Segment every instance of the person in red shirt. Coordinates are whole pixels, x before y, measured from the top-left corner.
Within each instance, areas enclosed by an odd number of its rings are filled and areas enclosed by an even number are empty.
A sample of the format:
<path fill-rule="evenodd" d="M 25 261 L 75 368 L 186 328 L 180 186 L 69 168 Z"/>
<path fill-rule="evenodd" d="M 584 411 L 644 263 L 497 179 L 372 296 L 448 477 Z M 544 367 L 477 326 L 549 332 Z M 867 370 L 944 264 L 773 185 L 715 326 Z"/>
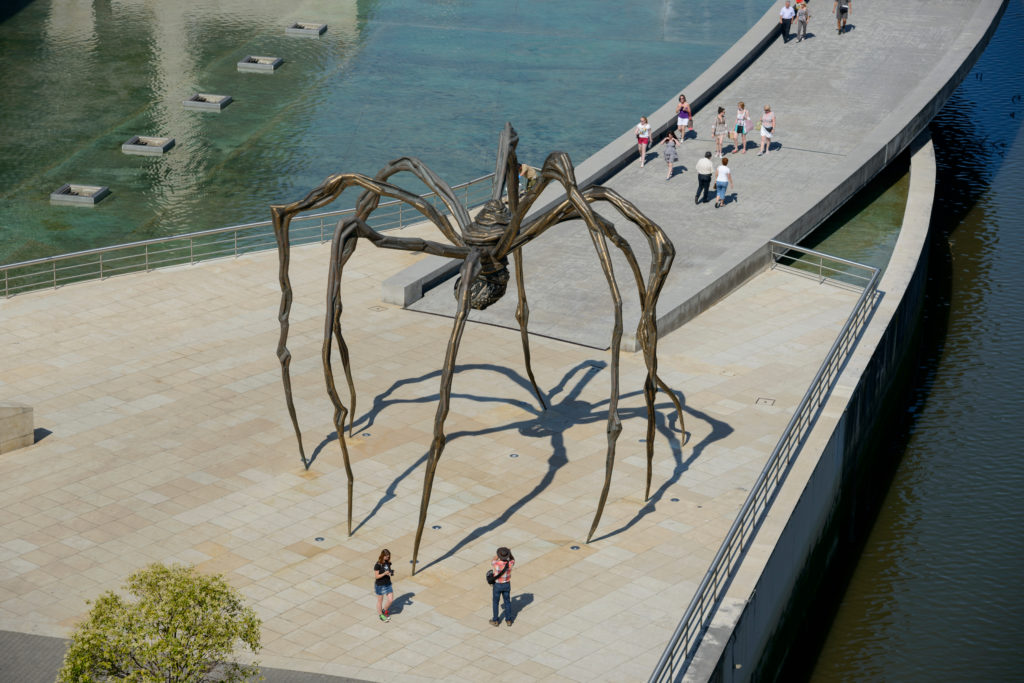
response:
<path fill-rule="evenodd" d="M 510 598 L 510 581 L 512 569 L 516 563 L 509 547 L 499 547 L 491 563 L 492 570 L 496 579 L 492 587 L 492 607 L 493 617 L 489 623 L 494 626 L 499 626 L 501 622 L 499 618 L 499 599 L 503 598 L 504 615 L 507 626 L 511 626 L 513 619 Z"/>

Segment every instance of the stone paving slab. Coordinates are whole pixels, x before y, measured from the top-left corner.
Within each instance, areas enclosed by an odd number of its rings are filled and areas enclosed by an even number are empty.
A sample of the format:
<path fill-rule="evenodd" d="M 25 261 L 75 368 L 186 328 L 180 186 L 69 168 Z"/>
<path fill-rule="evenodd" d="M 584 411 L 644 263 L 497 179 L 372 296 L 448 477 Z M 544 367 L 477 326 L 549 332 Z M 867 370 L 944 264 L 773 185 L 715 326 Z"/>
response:
<path fill-rule="evenodd" d="M 917 117 L 921 108 L 945 83 L 979 40 L 969 20 L 981 10 L 994 12 L 999 0 L 856 2 L 845 34 L 838 36 L 828 0 L 811 3 L 810 37 L 801 43 L 776 41 L 704 109 L 695 112 L 695 131 L 680 148 L 680 159 L 670 180 L 665 180 L 667 167 L 656 150 L 642 169 L 638 160 L 604 183 L 620 192 L 663 228 L 676 246 L 677 256 L 657 309 L 662 330 L 674 329 L 681 314 L 718 281 L 724 281 L 771 238 L 797 239 L 826 217 L 817 206 L 829 197 L 832 211 L 840 204 L 832 195 L 850 196 L 871 178 L 856 175 L 863 164 Z M 589 237 L 581 221 L 564 223 L 523 249 L 532 332 L 598 348 L 607 348 L 611 338 L 611 298 Z M 738 101 L 744 101 L 755 122 L 767 103 L 777 115 L 777 129 L 769 156 L 758 157 L 759 134 L 751 137 L 746 154 L 737 154 L 727 139 L 725 148 L 735 185 L 724 208 L 694 204 L 697 160 L 715 147 L 709 133 L 719 105 L 726 109 L 727 121 L 734 122 Z M 630 277 L 626 260 L 617 257 L 614 264 L 624 293 L 625 345 L 639 318 L 638 297 L 629 295 Z M 516 329 L 514 292 L 486 310 L 470 312 L 471 319 Z M 450 283 L 429 292 L 410 309 L 441 315 L 454 315 L 455 304 Z M 602 213 L 632 240 L 642 265 L 650 256 L 637 231 L 610 210 Z M 791 226 L 799 227 L 800 235 L 785 235 Z M 656 128 L 666 122 L 655 117 L 650 121 Z M 918 121 L 919 128 L 928 124 L 929 115 Z M 519 130 L 520 137 L 528 137 L 531 131 Z M 917 134 L 904 135 L 906 144 Z M 673 102 L 678 93 L 667 93 Z"/>
<path fill-rule="evenodd" d="M 533 337 L 534 369 L 551 407 L 540 413 L 523 372 L 518 333 L 487 325 L 468 325 L 455 381 L 447 448 L 438 470 L 418 574 L 409 577 L 408 565 L 449 320 L 384 305 L 378 299 L 382 281 L 416 256 L 361 248 L 345 273 L 345 323 L 360 400 L 351 448 L 355 473 L 355 535 L 345 538 L 345 479 L 319 365 L 327 246 L 309 246 L 294 250 L 293 377 L 303 434 L 316 459 L 309 472 L 302 468 L 286 414 L 276 356 L 278 290 L 274 252 L 124 277 L 20 296 L 0 303 L 1 394 L 34 406 L 38 426 L 53 432 L 36 444 L 0 457 L 0 630 L 65 638 L 99 592 L 118 588 L 131 571 L 150 562 L 188 562 L 225 576 L 251 600 L 264 622 L 262 664 L 277 669 L 372 680 L 634 680 L 646 677 L 772 447 L 855 299 L 855 293 L 778 270 L 763 273 L 723 302 L 665 339 L 661 347 L 662 377 L 685 397 L 687 444 L 681 447 L 670 403 L 661 396 L 651 502 L 644 504 L 642 358 L 623 355 L 622 433 L 610 498 L 595 542 L 584 545 L 602 479 L 609 378 L 606 354 L 560 341 Z M 518 620 L 512 628 L 489 627 L 490 591 L 481 578 L 496 545 L 510 545 L 518 557 L 512 591 Z M 396 615 L 387 625 L 374 618 L 370 566 L 383 545 L 396 559 Z"/>

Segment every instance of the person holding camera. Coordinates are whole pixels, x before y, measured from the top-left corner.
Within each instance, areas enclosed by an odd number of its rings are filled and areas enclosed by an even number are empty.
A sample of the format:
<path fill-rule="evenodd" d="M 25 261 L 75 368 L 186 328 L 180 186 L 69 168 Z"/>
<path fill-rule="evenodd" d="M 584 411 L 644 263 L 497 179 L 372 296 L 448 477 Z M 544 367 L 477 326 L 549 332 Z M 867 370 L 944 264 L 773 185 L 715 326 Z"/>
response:
<path fill-rule="evenodd" d="M 512 568 L 516 562 L 509 548 L 505 547 L 499 547 L 491 563 L 494 581 L 492 585 L 492 607 L 493 617 L 489 623 L 493 626 L 499 626 L 501 622 L 499 618 L 499 599 L 503 598 L 504 613 L 506 625 L 511 627 L 513 619 L 510 597 L 510 580 Z"/>
<path fill-rule="evenodd" d="M 383 622 L 390 622 L 389 610 L 393 600 L 392 578 L 395 573 L 391 564 L 391 557 L 389 549 L 383 549 L 374 565 L 375 591 L 377 598 L 376 606 L 379 619 Z M 383 604 L 385 595 L 387 598 L 386 605 Z"/>

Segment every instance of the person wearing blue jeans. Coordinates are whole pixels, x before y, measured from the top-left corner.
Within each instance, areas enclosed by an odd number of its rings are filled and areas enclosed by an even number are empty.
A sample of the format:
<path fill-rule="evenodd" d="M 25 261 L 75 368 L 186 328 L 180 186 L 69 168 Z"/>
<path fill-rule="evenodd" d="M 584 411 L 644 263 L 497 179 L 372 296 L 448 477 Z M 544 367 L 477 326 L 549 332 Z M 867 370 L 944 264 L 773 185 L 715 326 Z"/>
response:
<path fill-rule="evenodd" d="M 507 626 L 511 626 L 513 619 L 510 597 L 510 584 L 511 572 L 516 561 L 508 547 L 499 547 L 490 565 L 495 578 L 492 588 L 492 619 L 489 623 L 494 626 L 499 626 L 501 622 L 499 618 L 499 600 L 503 599 L 504 617 Z"/>

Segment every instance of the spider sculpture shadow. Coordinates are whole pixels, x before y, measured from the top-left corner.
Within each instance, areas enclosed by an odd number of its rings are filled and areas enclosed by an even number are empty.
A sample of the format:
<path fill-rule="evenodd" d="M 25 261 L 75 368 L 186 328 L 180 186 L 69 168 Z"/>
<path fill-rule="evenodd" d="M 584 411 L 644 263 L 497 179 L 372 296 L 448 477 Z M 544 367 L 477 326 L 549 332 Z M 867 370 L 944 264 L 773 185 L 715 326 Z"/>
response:
<path fill-rule="evenodd" d="M 518 137 L 511 124 L 506 124 L 500 137 L 491 197 L 473 219 L 441 178 L 415 158 L 403 157 L 389 163 L 373 177 L 355 173 L 333 174 L 300 201 L 271 207 L 279 255 L 279 277 L 282 294 L 279 312 L 280 334 L 277 350 L 288 409 L 304 466 L 311 465 L 305 454 L 292 393 L 289 366 L 292 357 L 287 347 L 289 316 L 293 296 L 289 276 L 289 224 L 296 214 L 326 206 L 352 185 L 362 188 L 354 214 L 340 221 L 332 238 L 322 356 L 327 391 L 334 408 L 334 421 L 346 471 L 348 488 L 348 534 L 352 533 L 353 476 L 344 433 L 345 418 L 355 412 L 356 394 L 351 372 L 349 352 L 342 333 L 341 279 L 344 267 L 362 237 L 380 248 L 422 252 L 463 260 L 456 286 L 457 311 L 442 370 L 438 404 L 424 481 L 412 562 L 414 571 L 437 466 L 446 443 L 444 423 L 449 411 L 456 357 L 469 309 L 483 309 L 500 299 L 509 283 L 508 256 L 514 257 L 518 304 L 515 316 L 520 328 L 526 372 L 542 410 L 547 408 L 532 371 L 527 329 L 529 313 L 524 286 L 522 247 L 557 224 L 574 219 L 584 220 L 597 253 L 611 293 L 615 313 L 611 344 L 611 389 L 607 422 L 607 446 L 604 483 L 587 540 L 591 540 L 599 523 L 610 488 L 617 438 L 622 429 L 618 415 L 620 346 L 623 328 L 621 295 L 613 271 L 609 242 L 621 251 L 633 274 L 642 308 L 636 336 L 644 355 L 647 373 L 643 389 L 647 415 L 647 467 L 645 500 L 649 499 L 652 471 L 656 392 L 659 387 L 670 396 L 679 418 L 679 429 L 684 435 L 683 410 L 676 395 L 657 375 L 656 304 L 676 252 L 664 231 L 614 190 L 596 185 L 580 191 L 567 153 L 553 152 L 544 162 L 537 184 L 520 197 L 516 152 Z M 397 199 L 413 207 L 441 232 L 448 243 L 378 233 L 366 223 L 382 197 Z M 610 222 L 594 212 L 591 203 L 604 200 L 644 234 L 652 257 L 646 280 L 631 247 Z M 422 198 L 387 181 L 398 172 L 411 172 L 442 200 L 457 225 L 457 232 L 446 217 Z M 566 196 L 558 205 L 524 224 L 524 218 L 549 183 L 561 184 Z M 332 344 L 336 341 L 351 399 L 348 407 L 342 402 L 332 371 Z"/>

